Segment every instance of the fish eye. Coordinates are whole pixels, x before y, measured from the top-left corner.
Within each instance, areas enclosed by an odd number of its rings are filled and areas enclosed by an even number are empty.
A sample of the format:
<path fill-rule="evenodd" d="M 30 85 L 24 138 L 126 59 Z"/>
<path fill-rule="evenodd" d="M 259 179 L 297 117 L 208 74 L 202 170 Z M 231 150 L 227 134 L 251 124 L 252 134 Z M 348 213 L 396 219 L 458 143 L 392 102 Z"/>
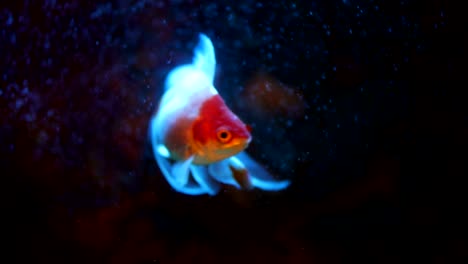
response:
<path fill-rule="evenodd" d="M 217 132 L 217 136 L 218 140 L 222 143 L 226 143 L 229 142 L 232 136 L 230 131 L 225 128 L 219 128 Z"/>

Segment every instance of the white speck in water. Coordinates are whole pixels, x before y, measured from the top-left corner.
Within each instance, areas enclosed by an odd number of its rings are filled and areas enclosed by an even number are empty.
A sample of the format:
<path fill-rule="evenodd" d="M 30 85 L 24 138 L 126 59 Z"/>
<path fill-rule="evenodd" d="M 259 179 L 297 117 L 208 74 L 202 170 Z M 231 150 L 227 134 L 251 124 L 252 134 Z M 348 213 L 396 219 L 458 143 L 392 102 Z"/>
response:
<path fill-rule="evenodd" d="M 10 14 L 9 15 L 9 16 L 6 22 L 6 25 L 9 26 L 13 24 L 14 20 L 13 16 Z"/>
<path fill-rule="evenodd" d="M 36 118 L 35 114 L 34 113 L 30 113 L 25 115 L 25 119 L 27 122 L 31 122 L 35 120 Z"/>
<path fill-rule="evenodd" d="M 24 100 L 22 99 L 17 99 L 16 101 L 15 108 L 16 106 L 16 110 L 17 110 L 23 106 L 24 104 Z"/>

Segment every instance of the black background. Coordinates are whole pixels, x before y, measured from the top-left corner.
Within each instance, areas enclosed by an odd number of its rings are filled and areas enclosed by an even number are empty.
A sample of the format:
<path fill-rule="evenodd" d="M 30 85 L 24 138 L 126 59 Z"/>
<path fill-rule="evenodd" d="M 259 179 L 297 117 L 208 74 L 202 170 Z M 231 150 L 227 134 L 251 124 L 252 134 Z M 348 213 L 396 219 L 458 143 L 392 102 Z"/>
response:
<path fill-rule="evenodd" d="M 2 182 L 2 238 L 15 262 L 33 261 L 41 263 L 234 263 L 250 261 L 254 263 L 343 263 L 369 261 L 376 263 L 422 262 L 427 263 L 463 263 L 467 256 L 465 195 L 467 119 L 462 93 L 466 86 L 467 32 L 464 9 L 448 1 L 309 1 L 299 2 L 219 1 L 215 4 L 198 1 L 123 1 L 13 1 L 0 4 L 0 159 Z M 146 139 L 147 124 L 161 94 L 164 76 L 175 66 L 189 61 L 199 32 L 205 32 L 214 42 L 218 63 L 215 85 L 232 109 L 254 128 L 254 140 L 248 152 L 280 177 L 294 182 L 286 191 L 276 193 L 236 191 L 228 187 L 217 196 L 186 196 L 172 191 L 159 172 Z M 277 95 L 249 88 L 266 81 L 281 84 Z"/>

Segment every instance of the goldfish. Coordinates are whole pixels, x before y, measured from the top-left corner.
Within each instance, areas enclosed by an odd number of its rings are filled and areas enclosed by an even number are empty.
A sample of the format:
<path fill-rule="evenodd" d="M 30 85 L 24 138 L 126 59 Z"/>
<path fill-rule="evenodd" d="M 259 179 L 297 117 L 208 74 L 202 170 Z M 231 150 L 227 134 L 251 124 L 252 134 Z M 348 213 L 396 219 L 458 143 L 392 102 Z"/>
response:
<path fill-rule="evenodd" d="M 221 189 L 223 185 L 230 185 L 240 190 L 249 190 L 256 188 L 267 191 L 277 191 L 287 188 L 290 184 L 290 180 L 277 180 L 263 167 L 252 158 L 245 151 L 252 139 L 251 128 L 232 112 L 218 92 L 214 85 L 216 66 L 216 60 L 214 47 L 209 37 L 200 32 L 198 42 L 193 51 L 192 63 L 177 66 L 167 74 L 164 84 L 164 91 L 156 110 L 150 119 L 149 130 L 149 137 L 155 159 L 165 179 L 175 191 L 188 195 L 216 195 Z"/>

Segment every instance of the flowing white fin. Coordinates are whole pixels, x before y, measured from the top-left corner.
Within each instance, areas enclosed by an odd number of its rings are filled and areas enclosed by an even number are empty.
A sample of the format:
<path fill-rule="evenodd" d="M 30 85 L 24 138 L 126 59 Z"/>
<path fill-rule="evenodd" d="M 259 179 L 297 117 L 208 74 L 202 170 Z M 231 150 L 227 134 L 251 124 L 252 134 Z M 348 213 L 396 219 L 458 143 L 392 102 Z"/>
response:
<path fill-rule="evenodd" d="M 212 85 L 214 80 L 216 65 L 215 53 L 213 45 L 210 39 L 205 34 L 201 33 L 199 36 L 199 41 L 193 52 L 193 59 L 192 64 L 187 64 L 176 67 L 169 72 L 165 82 L 165 89 L 166 91 L 172 88 L 181 89 L 193 89 L 198 86 L 202 86 L 204 87 Z M 217 93 L 215 89 L 211 91 L 216 94 Z"/>
<path fill-rule="evenodd" d="M 208 175 L 208 170 L 206 166 L 192 165 L 190 168 L 192 175 L 195 180 L 200 186 L 206 190 L 209 195 L 215 195 L 219 192 L 220 188 L 220 184 L 213 179 Z"/>
<path fill-rule="evenodd" d="M 277 180 L 273 178 L 273 176 L 268 173 L 264 168 L 251 158 L 246 152 L 241 152 L 235 156 L 243 163 L 249 173 L 251 181 L 254 187 L 264 190 L 269 191 L 278 191 L 287 188 L 290 184 L 290 180 Z"/>
<path fill-rule="evenodd" d="M 231 171 L 232 175 L 232 176 L 235 180 L 243 189 L 248 190 L 253 188 L 254 186 L 248 170 L 244 165 L 242 161 L 241 161 L 235 156 L 228 158 L 229 163 L 229 167 Z"/>
<path fill-rule="evenodd" d="M 179 181 L 169 172 L 172 170 L 172 166 L 169 161 L 169 160 L 159 155 L 156 155 L 156 160 L 161 170 L 163 175 L 172 188 L 178 192 L 189 195 L 200 195 L 205 194 L 208 192 L 206 190 L 197 184 L 191 182 L 187 182 L 185 185 L 181 185 Z"/>
<path fill-rule="evenodd" d="M 220 182 L 224 184 L 231 185 L 237 188 L 237 189 L 241 189 L 241 187 L 234 178 L 232 172 L 229 167 L 229 163 L 228 159 L 226 159 L 208 165 L 208 171 L 211 177 Z"/>
<path fill-rule="evenodd" d="M 214 47 L 211 41 L 205 34 L 201 33 L 199 36 L 199 41 L 197 45 L 194 50 L 193 65 L 204 73 L 213 84 L 215 75 L 216 63 L 215 52 Z"/>
<path fill-rule="evenodd" d="M 183 193 L 189 195 L 201 195 L 207 193 L 206 189 L 203 188 L 197 184 L 187 181 L 184 186 L 180 183 L 180 179 L 178 179 L 171 173 L 174 169 L 168 158 L 167 158 L 160 154 L 168 154 L 166 153 L 161 153 L 161 145 L 157 139 L 156 132 L 158 128 L 153 117 L 150 122 L 149 131 L 149 136 L 153 150 L 153 154 L 160 169 L 163 175 L 171 187 L 178 192 Z"/>
<path fill-rule="evenodd" d="M 174 163 L 172 167 L 171 172 L 172 175 L 175 179 L 181 186 L 185 186 L 188 183 L 190 174 L 190 167 L 194 158 L 194 156 L 192 156 L 187 159 L 182 161 L 178 161 Z"/>

